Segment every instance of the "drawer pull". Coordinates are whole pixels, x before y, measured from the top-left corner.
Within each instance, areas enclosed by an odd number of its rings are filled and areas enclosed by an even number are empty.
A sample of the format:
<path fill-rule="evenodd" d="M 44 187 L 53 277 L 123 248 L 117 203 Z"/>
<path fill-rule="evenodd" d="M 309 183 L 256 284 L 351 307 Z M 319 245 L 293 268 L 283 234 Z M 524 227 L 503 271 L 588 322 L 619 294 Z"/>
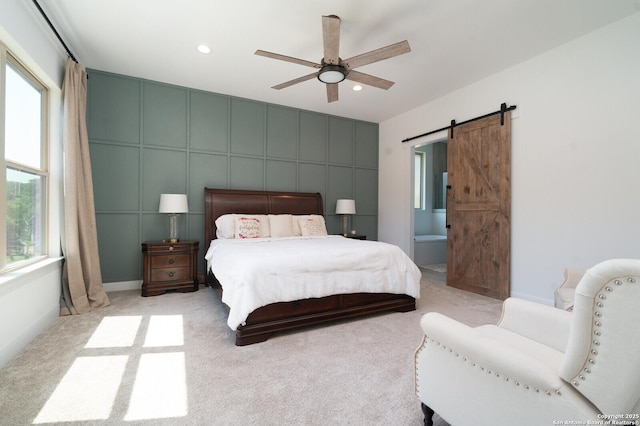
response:
<path fill-rule="evenodd" d="M 169 278 L 170 277 L 173 277 L 174 276 L 174 272 L 172 271 L 168 273 Z"/>
<path fill-rule="evenodd" d="M 172 264 L 176 261 L 174 260 L 176 259 L 173 258 L 169 259 L 168 263 L 171 264 Z"/>
<path fill-rule="evenodd" d="M 174 249 L 174 247 L 173 246 L 169 246 L 168 250 L 171 251 L 175 250 Z"/>

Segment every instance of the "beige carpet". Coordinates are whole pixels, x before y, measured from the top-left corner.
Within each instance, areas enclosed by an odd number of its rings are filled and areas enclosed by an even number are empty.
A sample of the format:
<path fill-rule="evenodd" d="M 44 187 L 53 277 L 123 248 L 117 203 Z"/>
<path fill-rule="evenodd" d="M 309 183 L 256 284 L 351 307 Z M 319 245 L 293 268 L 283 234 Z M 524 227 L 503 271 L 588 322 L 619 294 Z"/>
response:
<path fill-rule="evenodd" d="M 233 333 L 225 324 L 225 311 L 211 290 L 202 286 L 198 292 L 141 298 L 138 291 L 110 292 L 112 305 L 97 312 L 73 317 L 61 317 L 0 372 L 0 425 L 51 424 L 216 425 L 422 425 L 420 405 L 413 391 L 413 355 L 422 338 L 418 319 L 427 311 L 438 311 L 471 325 L 498 321 L 501 302 L 448 287 L 434 279 L 423 277 L 421 298 L 416 311 L 408 313 L 391 313 L 278 335 L 263 343 L 244 347 L 234 347 Z M 436 418 L 436 425 L 447 425 L 442 419 Z"/>

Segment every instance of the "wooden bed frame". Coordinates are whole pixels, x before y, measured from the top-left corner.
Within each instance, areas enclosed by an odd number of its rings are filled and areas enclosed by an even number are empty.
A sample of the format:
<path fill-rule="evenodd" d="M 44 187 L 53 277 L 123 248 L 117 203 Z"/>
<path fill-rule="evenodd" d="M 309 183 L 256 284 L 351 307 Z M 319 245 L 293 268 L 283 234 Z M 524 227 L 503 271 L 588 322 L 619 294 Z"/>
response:
<path fill-rule="evenodd" d="M 333 295 L 328 297 L 307 299 L 289 302 L 274 303 L 257 309 L 249 315 L 244 325 L 238 327 L 236 331 L 236 345 L 241 346 L 265 341 L 274 333 L 336 320 L 355 317 L 383 311 L 393 311 L 406 312 L 415 310 L 415 299 L 409 295 L 382 293 L 354 293 Z M 316 214 L 323 215 L 323 203 L 321 193 L 306 193 L 217 189 L 205 188 L 205 243 L 207 247 L 216 236 L 215 220 L 221 215 L 231 213 L 254 214 Z M 222 299 L 222 288 L 213 274 L 207 270 L 206 284 L 212 287 L 218 296 Z"/>

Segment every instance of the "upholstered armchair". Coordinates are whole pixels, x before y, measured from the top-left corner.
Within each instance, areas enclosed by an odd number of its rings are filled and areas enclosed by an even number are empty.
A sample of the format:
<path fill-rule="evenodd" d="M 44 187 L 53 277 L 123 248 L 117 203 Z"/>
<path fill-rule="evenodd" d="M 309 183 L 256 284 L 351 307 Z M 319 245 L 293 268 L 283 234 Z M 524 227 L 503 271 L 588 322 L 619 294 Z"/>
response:
<path fill-rule="evenodd" d="M 559 287 L 554 290 L 554 303 L 555 307 L 571 311 L 573 308 L 575 289 L 585 272 L 584 269 L 569 267 L 564 270 L 564 280 Z"/>
<path fill-rule="evenodd" d="M 575 290 L 573 312 L 514 298 L 504 300 L 502 316 L 497 325 L 488 325 L 472 328 L 437 313 L 427 313 L 421 319 L 421 326 L 425 334 L 422 344 L 415 353 L 415 389 L 425 414 L 425 425 L 431 425 L 434 410 L 451 425 L 485 425 L 516 424 L 520 425 L 595 424 L 611 420 L 640 423 L 640 261 L 617 259 L 601 263 L 586 271 Z"/>

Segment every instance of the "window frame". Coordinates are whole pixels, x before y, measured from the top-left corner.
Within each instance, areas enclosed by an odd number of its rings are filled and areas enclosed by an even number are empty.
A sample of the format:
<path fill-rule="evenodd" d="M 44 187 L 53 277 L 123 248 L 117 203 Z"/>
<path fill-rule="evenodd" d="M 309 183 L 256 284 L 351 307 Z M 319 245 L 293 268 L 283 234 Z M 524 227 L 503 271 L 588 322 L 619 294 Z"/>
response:
<path fill-rule="evenodd" d="M 414 151 L 414 161 L 414 209 L 419 210 L 426 210 L 426 204 L 426 153 L 421 151 Z M 419 205 L 416 205 L 416 200 L 419 196 Z"/>
<path fill-rule="evenodd" d="M 3 201 L 0 205 L 0 275 L 6 272 L 13 271 L 38 262 L 49 257 L 50 180 L 49 167 L 50 88 L 12 52 L 0 41 L 0 152 L 4 153 L 0 159 L 0 164 L 2 168 L 2 179 L 0 179 L 0 197 Z M 40 117 L 41 121 L 40 132 L 40 168 L 34 167 L 5 159 L 6 101 L 6 69 L 9 65 L 36 88 L 40 90 Z M 7 172 L 9 168 L 41 177 L 44 181 L 42 186 L 41 203 L 41 213 L 39 237 L 41 250 L 39 254 L 27 259 L 7 264 L 7 202 Z"/>

